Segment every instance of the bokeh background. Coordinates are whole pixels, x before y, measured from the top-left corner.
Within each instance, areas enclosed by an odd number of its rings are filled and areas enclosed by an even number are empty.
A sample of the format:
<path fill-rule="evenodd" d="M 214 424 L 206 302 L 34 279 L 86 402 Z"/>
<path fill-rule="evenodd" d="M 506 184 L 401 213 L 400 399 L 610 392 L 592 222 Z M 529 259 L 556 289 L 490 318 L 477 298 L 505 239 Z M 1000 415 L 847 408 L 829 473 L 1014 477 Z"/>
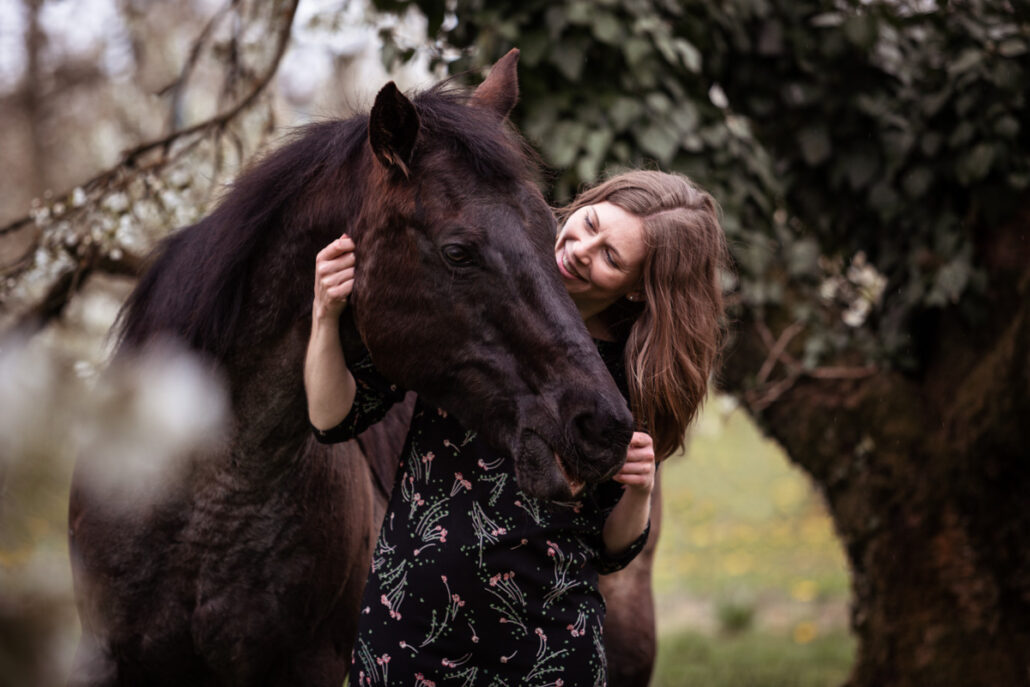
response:
<path fill-rule="evenodd" d="M 1011 0 L 595 0 L 484 2 L 480 0 L 234 0 L 0 0 L 0 683 L 63 684 L 77 636 L 65 540 L 67 487 L 76 448 L 102 438 L 127 456 L 140 436 L 164 436 L 172 457 L 218 432 L 190 411 L 217 394 L 177 351 L 158 364 L 176 375 L 102 374 L 110 346 L 108 330 L 155 240 L 203 216 L 235 173 L 297 125 L 363 110 L 388 78 L 407 90 L 453 75 L 472 83 L 507 49 L 519 46 L 521 102 L 512 118 L 544 160 L 550 197 L 557 204 L 607 172 L 634 166 L 681 170 L 719 198 L 736 268 L 724 278 L 734 327 L 723 370 L 684 453 L 662 466 L 665 523 L 654 570 L 660 642 L 654 685 L 1023 685 L 1030 679 L 1030 522 L 1026 416 L 1030 408 L 1030 238 L 1030 164 L 1026 88 L 1030 57 L 1030 12 Z M 149 467 L 135 466 L 130 479 L 154 480 Z M 216 403 L 202 407 L 208 420 L 225 411 Z"/>

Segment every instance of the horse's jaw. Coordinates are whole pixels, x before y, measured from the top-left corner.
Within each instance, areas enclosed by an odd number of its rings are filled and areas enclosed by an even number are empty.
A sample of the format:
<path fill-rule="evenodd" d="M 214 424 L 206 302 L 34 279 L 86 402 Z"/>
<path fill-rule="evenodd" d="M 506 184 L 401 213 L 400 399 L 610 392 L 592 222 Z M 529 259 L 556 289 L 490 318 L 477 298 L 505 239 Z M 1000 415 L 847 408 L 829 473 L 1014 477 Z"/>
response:
<path fill-rule="evenodd" d="M 511 451 L 514 460 L 516 481 L 523 492 L 531 497 L 548 501 L 567 501 L 573 499 L 583 488 L 585 482 L 571 476 L 562 466 L 558 454 L 547 441 L 534 431 L 528 430 L 522 433 L 517 444 Z"/>

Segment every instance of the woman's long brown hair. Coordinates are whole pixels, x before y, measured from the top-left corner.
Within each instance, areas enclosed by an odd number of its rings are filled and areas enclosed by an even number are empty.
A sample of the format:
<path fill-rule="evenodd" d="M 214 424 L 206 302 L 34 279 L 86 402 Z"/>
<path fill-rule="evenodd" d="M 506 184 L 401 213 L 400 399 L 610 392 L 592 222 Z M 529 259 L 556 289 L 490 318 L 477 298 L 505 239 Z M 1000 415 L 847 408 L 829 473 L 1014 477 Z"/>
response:
<path fill-rule="evenodd" d="M 570 205 L 557 211 L 561 223 L 581 207 L 608 201 L 642 219 L 647 250 L 641 278 L 642 301 L 631 302 L 622 298 L 602 314 L 617 337 L 626 339 L 625 357 L 631 406 L 638 425 L 653 436 L 657 460 L 662 460 L 683 447 L 687 427 L 693 421 L 707 394 L 709 380 L 717 364 L 726 329 L 720 270 L 730 269 L 725 237 L 719 221 L 720 211 L 714 198 L 683 175 L 646 170 L 638 170 L 617 175 L 580 194 Z"/>

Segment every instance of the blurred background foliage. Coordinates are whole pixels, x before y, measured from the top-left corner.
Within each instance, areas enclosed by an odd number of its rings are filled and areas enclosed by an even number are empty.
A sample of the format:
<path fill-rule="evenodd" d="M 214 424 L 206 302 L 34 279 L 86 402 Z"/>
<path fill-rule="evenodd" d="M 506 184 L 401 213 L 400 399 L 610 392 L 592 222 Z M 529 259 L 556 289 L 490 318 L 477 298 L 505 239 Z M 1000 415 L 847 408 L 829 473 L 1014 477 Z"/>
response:
<path fill-rule="evenodd" d="M 655 166 L 682 171 L 713 191 L 725 210 L 725 227 L 735 247 L 742 306 L 786 305 L 809 330 L 803 362 L 809 368 L 846 350 L 913 371 L 920 365 L 919 316 L 957 303 L 973 325 L 986 281 L 975 252 L 976 230 L 1009 219 L 1026 196 L 1030 170 L 1026 84 L 1030 75 L 1030 38 L 1026 4 L 994 0 L 964 0 L 959 2 L 856 0 L 569 0 L 561 3 L 539 0 L 375 0 L 376 7 L 394 12 L 415 5 L 425 13 L 436 54 L 454 74 L 488 65 L 511 47 L 520 47 L 522 99 L 514 120 L 558 174 L 553 193 L 560 202 L 603 173 L 621 167 Z M 834 278 L 846 273 L 856 258 L 885 277 L 838 287 Z M 416 52 L 387 35 L 386 60 L 402 60 Z M 819 303 L 842 305 L 825 313 Z M 822 298 L 811 292 L 822 284 Z"/>

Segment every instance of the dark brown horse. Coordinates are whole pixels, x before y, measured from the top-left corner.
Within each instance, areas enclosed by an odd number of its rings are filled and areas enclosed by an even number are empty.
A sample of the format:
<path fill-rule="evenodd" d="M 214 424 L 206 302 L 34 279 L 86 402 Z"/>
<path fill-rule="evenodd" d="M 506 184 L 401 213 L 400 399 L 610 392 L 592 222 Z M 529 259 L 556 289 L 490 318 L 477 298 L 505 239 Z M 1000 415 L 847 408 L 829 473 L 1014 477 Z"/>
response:
<path fill-rule="evenodd" d="M 382 513 L 368 465 L 353 443 L 327 448 L 313 442 L 307 421 L 301 371 L 310 315 L 315 253 L 346 229 L 355 240 L 359 257 L 351 321 L 341 327 L 349 354 L 363 341 L 384 374 L 450 412 L 515 460 L 520 488 L 540 498 L 567 498 L 566 476 L 593 483 L 613 474 L 622 462 L 632 427 L 629 415 L 553 265 L 554 220 L 534 181 L 534 166 L 504 120 L 518 97 L 514 50 L 470 97 L 439 86 L 409 100 L 390 83 L 379 92 L 370 115 L 316 124 L 241 176 L 213 214 L 167 239 L 123 311 L 123 353 L 172 335 L 207 357 L 228 382 L 233 416 L 230 440 L 221 449 L 194 456 L 187 473 L 150 506 L 127 511 L 86 486 L 90 456 L 80 456 L 70 501 L 70 545 L 83 634 L 72 683 L 91 685 L 340 685 L 346 672 L 374 531 Z"/>

